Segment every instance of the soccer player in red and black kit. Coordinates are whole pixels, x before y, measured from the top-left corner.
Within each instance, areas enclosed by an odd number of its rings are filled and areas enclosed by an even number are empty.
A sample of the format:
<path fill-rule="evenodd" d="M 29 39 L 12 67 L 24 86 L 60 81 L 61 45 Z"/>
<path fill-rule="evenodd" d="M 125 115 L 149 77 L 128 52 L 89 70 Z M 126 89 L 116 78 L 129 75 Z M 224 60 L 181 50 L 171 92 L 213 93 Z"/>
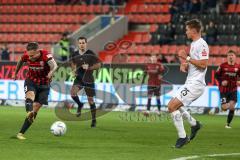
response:
<path fill-rule="evenodd" d="M 161 107 L 160 96 L 161 86 L 161 82 L 162 74 L 164 70 L 164 68 L 162 64 L 158 62 L 156 55 L 152 55 L 150 58 L 150 63 L 147 63 L 145 71 L 148 75 L 148 94 L 147 111 L 143 114 L 148 115 L 150 112 L 151 102 L 152 96 L 156 96 L 157 102 L 158 111 L 157 114 L 160 114 Z"/>
<path fill-rule="evenodd" d="M 84 37 L 79 37 L 78 40 L 78 44 L 79 50 L 75 51 L 71 57 L 71 63 L 73 71 L 76 77 L 74 81 L 73 85 L 71 89 L 71 95 L 73 100 L 78 104 L 77 112 L 77 116 L 78 118 L 81 114 L 81 110 L 83 106 L 83 103 L 79 101 L 78 92 L 82 89 L 84 89 L 87 96 L 91 111 L 92 119 L 91 127 L 96 127 L 96 106 L 93 98 L 96 94 L 95 91 L 95 87 L 93 74 L 93 70 L 99 69 L 101 66 L 101 61 L 100 61 L 95 53 L 87 48 L 87 39 Z"/>
<path fill-rule="evenodd" d="M 48 96 L 50 89 L 50 84 L 53 74 L 57 68 L 57 65 L 51 54 L 48 51 L 39 49 L 39 47 L 38 43 L 34 42 L 30 42 L 29 44 L 28 42 L 26 49 L 28 50 L 24 52 L 24 53 L 19 61 L 18 61 L 15 74 L 14 73 L 13 79 L 15 80 L 17 79 L 17 75 L 24 63 L 28 63 L 27 64 L 29 68 L 24 84 L 25 98 L 25 104 L 27 115 L 27 116 L 24 122 L 20 131 L 17 135 L 17 138 L 22 140 L 26 139 L 23 135 L 31 125 L 36 117 L 38 112 L 40 108 L 43 104 L 47 105 L 48 103 Z"/>
<path fill-rule="evenodd" d="M 221 106 L 222 110 L 227 111 L 225 110 L 229 109 L 229 111 L 227 119 L 227 123 L 225 127 L 226 128 L 231 128 L 230 124 L 234 116 L 235 107 L 237 100 L 237 87 L 240 83 L 240 81 L 238 81 L 240 76 L 240 65 L 236 63 L 236 52 L 233 51 L 233 50 L 229 50 L 227 54 L 227 62 L 224 63 L 220 65 L 216 72 L 216 77 L 219 83 L 220 96 L 221 100 Z"/>

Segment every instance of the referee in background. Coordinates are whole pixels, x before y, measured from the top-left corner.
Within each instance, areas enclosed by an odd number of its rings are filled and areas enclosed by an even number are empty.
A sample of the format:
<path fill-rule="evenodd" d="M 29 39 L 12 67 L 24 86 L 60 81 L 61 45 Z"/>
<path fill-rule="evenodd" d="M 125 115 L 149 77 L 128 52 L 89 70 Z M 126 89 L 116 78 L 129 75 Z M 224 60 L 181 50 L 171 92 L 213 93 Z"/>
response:
<path fill-rule="evenodd" d="M 76 102 L 78 106 L 77 111 L 77 117 L 81 117 L 81 111 L 83 107 L 83 103 L 79 100 L 78 93 L 81 89 L 84 89 L 87 96 L 88 102 L 90 106 L 91 111 L 92 119 L 91 127 L 96 127 L 96 106 L 93 98 L 96 94 L 95 89 L 94 79 L 93 75 L 93 71 L 99 69 L 101 66 L 101 62 L 93 51 L 87 49 L 87 38 L 83 37 L 80 37 L 77 39 L 78 43 L 79 50 L 75 51 L 72 55 L 70 60 L 71 62 L 71 66 L 76 78 L 75 79 L 73 85 L 71 89 L 71 95 L 72 99 Z"/>

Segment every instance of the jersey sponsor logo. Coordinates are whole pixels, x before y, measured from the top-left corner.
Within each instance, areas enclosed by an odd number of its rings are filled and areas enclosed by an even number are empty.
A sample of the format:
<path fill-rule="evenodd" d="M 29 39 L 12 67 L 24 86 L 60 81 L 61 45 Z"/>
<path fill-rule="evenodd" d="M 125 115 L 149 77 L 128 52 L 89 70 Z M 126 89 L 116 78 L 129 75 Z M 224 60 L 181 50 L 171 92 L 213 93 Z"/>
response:
<path fill-rule="evenodd" d="M 225 73 L 225 74 L 231 77 L 236 77 L 238 75 L 236 73 L 228 72 Z"/>
<path fill-rule="evenodd" d="M 30 66 L 28 67 L 32 70 L 43 70 L 45 68 L 43 67 L 34 67 Z"/>

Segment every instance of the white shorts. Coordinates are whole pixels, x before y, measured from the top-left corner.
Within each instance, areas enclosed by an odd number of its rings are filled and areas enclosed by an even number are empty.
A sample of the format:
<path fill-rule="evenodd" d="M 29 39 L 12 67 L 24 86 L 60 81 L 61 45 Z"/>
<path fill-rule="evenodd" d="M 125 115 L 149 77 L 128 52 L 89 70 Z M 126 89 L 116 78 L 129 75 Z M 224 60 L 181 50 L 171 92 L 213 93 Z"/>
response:
<path fill-rule="evenodd" d="M 189 105 L 203 94 L 205 89 L 205 85 L 201 84 L 185 84 L 179 88 L 175 96 L 176 98 L 182 102 L 184 106 L 188 106 Z"/>

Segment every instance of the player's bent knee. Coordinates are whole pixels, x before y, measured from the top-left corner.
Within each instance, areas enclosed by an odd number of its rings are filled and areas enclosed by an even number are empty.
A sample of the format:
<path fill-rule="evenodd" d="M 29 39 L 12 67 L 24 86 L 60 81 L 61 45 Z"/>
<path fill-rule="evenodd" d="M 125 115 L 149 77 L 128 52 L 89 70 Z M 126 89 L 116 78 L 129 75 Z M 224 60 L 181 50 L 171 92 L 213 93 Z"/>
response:
<path fill-rule="evenodd" d="M 221 108 L 223 111 L 227 111 L 227 105 L 225 104 L 224 103 L 221 107 Z"/>
<path fill-rule="evenodd" d="M 181 102 L 176 98 L 173 99 L 172 98 L 168 104 L 168 109 L 170 113 L 174 112 L 175 111 L 181 107 L 182 106 L 183 106 L 182 102 Z"/>
<path fill-rule="evenodd" d="M 31 99 L 33 101 L 35 97 L 35 93 L 32 91 L 28 91 L 25 96 L 25 99 Z"/>
<path fill-rule="evenodd" d="M 230 106 L 229 109 L 231 111 L 235 111 L 235 107 L 234 106 Z"/>

